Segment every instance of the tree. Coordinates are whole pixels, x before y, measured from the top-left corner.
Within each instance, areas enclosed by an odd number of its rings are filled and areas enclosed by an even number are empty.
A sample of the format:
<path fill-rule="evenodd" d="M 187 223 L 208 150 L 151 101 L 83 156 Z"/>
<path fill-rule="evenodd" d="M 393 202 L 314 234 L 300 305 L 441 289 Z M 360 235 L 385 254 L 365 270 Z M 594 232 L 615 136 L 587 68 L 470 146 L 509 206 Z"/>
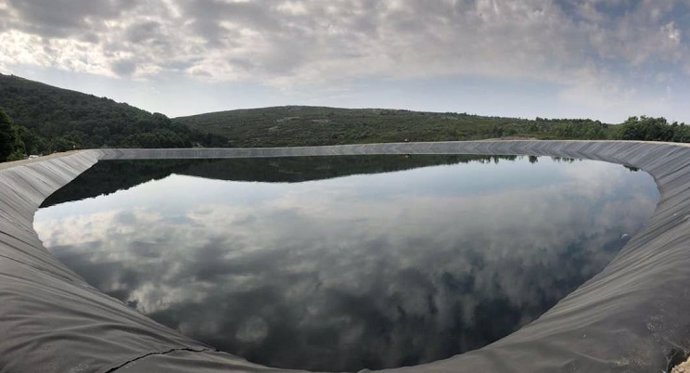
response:
<path fill-rule="evenodd" d="M 10 119 L 5 112 L 0 109 L 0 162 L 3 162 L 7 160 L 9 156 L 13 153 L 14 149 L 15 140 L 15 133 Z"/>
<path fill-rule="evenodd" d="M 667 141 L 671 141 L 674 137 L 674 130 L 679 127 L 674 127 L 668 124 L 666 119 L 662 117 L 658 118 L 648 117 L 643 116 L 641 117 L 630 117 L 626 122 L 622 124 L 622 131 L 621 138 L 625 140 Z"/>

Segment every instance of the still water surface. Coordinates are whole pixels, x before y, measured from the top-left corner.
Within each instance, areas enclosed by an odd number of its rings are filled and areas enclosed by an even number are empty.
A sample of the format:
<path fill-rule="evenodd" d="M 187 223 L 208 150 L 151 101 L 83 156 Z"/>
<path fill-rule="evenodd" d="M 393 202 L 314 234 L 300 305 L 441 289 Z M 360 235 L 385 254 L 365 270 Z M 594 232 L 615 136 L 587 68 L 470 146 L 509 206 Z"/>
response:
<path fill-rule="evenodd" d="M 632 235 L 642 228 L 654 209 L 659 195 L 650 175 L 603 162 L 526 157 L 426 156 L 354 156 L 264 159 L 101 162 L 50 198 L 36 216 L 35 229 L 54 255 L 96 287 L 158 321 L 217 348 L 271 366 L 329 371 L 352 371 L 419 364 L 479 348 L 506 335 L 533 320 L 604 267 Z"/>

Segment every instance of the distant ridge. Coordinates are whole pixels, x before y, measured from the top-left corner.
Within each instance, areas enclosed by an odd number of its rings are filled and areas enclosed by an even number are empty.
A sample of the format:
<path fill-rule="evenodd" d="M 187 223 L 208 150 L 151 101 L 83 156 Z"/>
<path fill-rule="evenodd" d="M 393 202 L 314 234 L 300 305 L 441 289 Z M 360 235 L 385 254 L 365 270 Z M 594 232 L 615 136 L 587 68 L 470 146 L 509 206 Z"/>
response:
<path fill-rule="evenodd" d="M 287 106 L 223 111 L 176 118 L 172 120 L 160 113 L 151 113 L 111 99 L 59 88 L 11 75 L 0 74 L 0 110 L 5 111 L 13 122 L 15 155 L 47 153 L 83 148 L 118 147 L 164 148 L 187 147 L 248 147 L 303 146 L 398 142 L 475 140 L 484 139 L 605 139 L 650 140 L 684 142 L 690 142 L 690 127 L 680 123 L 669 124 L 664 118 L 632 117 L 621 125 L 612 125 L 587 119 L 529 119 L 483 116 L 449 112 L 420 112 L 405 110 L 366 108 L 360 109 L 302 106 Z"/>
<path fill-rule="evenodd" d="M 172 121 L 198 130 L 227 137 L 233 146 L 245 147 L 326 145 L 357 143 L 381 143 L 385 142 L 470 140 L 507 137 L 517 137 L 547 139 L 564 138 L 589 139 L 605 139 L 611 136 L 609 125 L 593 120 L 549 120 L 538 118 L 534 120 L 481 116 L 458 113 L 418 112 L 406 110 L 382 109 L 348 109 L 325 107 L 297 106 L 283 106 L 225 111 L 175 118 Z"/>

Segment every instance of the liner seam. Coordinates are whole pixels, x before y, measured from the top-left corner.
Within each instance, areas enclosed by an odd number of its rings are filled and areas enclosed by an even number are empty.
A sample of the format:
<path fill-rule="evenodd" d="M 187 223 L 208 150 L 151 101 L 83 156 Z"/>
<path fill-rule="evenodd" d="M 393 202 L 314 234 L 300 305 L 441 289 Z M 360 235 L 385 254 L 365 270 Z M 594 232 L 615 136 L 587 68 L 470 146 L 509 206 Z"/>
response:
<path fill-rule="evenodd" d="M 202 352 L 212 351 L 211 349 L 205 348 L 194 349 L 194 348 L 185 347 L 183 348 L 173 348 L 168 350 L 162 351 L 156 351 L 147 353 L 134 358 L 124 362 L 117 366 L 108 369 L 105 373 L 112 373 L 124 367 L 129 364 L 142 359 L 155 355 L 164 355 L 178 351 L 182 351 L 195 352 L 199 353 Z"/>

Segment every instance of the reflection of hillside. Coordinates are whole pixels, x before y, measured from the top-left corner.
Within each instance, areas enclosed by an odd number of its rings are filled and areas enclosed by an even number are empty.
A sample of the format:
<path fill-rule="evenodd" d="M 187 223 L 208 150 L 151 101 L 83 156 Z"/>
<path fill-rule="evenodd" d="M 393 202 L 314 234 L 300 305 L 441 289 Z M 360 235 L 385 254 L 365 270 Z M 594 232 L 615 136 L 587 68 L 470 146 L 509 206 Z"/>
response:
<path fill-rule="evenodd" d="M 234 181 L 280 182 L 298 182 L 333 178 L 351 175 L 398 171 L 430 166 L 474 162 L 497 162 L 501 159 L 514 160 L 516 156 L 435 155 L 382 155 L 378 156 L 345 156 L 225 159 L 179 160 L 101 161 L 44 201 L 42 208 L 70 201 L 79 200 L 130 188 L 145 182 L 164 178 L 171 174 L 189 175 L 211 179 Z"/>

